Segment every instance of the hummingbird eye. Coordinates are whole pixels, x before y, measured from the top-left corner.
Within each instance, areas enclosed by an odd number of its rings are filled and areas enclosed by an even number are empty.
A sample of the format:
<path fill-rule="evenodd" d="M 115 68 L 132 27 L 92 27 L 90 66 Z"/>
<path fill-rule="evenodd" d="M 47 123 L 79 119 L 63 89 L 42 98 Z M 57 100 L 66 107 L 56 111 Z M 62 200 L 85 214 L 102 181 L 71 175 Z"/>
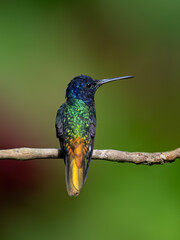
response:
<path fill-rule="evenodd" d="M 88 82 L 86 85 L 87 88 L 90 88 L 91 86 L 90 82 L 89 84 Z"/>

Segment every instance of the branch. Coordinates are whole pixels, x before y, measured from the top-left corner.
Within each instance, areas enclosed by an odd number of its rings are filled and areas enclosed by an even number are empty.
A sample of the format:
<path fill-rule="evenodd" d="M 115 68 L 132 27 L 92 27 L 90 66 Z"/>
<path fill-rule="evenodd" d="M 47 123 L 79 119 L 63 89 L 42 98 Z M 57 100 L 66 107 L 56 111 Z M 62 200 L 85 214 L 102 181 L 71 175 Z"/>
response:
<path fill-rule="evenodd" d="M 180 158 L 180 148 L 177 149 L 172 151 L 166 152 L 151 153 L 135 152 L 129 152 L 113 150 L 94 150 L 93 153 L 92 159 L 104 160 L 116 162 L 126 162 L 138 164 L 146 164 L 150 165 L 157 164 L 162 164 L 175 161 L 176 158 Z M 47 149 L 29 148 L 15 148 L 17 149 L 0 150 L 0 160 L 23 160 L 44 159 L 52 159 L 63 158 L 63 155 L 61 150 L 60 149 L 52 148 Z"/>

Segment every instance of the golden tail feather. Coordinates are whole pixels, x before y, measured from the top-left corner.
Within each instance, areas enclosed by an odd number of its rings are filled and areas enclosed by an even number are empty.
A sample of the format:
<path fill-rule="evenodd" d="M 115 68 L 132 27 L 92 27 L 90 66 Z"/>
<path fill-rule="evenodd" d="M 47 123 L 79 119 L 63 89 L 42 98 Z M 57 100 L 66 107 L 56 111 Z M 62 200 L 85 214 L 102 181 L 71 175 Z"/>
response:
<path fill-rule="evenodd" d="M 87 145 L 84 141 L 84 139 L 76 138 L 77 139 L 72 139 L 70 143 L 67 147 L 67 151 L 68 153 L 66 157 L 66 180 L 67 190 L 69 195 L 72 196 L 72 195 L 77 196 L 80 192 L 84 184 L 85 178 L 85 161 L 87 153 L 88 146 Z"/>
<path fill-rule="evenodd" d="M 75 196 L 79 195 L 80 192 L 84 184 L 85 172 L 85 162 L 80 166 L 82 167 L 77 166 L 75 157 L 74 159 L 70 160 L 66 160 L 69 162 L 66 165 L 66 179 L 67 191 L 70 196 Z"/>

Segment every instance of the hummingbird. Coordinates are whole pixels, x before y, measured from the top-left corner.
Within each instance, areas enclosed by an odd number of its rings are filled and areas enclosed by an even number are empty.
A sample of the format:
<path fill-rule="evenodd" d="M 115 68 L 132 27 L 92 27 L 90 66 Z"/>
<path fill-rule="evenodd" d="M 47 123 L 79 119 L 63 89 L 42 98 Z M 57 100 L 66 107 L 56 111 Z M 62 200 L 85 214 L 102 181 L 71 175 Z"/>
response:
<path fill-rule="evenodd" d="M 63 153 L 65 166 L 66 183 L 67 191 L 70 196 L 75 196 L 79 195 L 86 181 L 93 151 L 96 131 L 96 114 L 94 97 L 97 89 L 104 84 L 109 82 L 131 78 L 134 76 L 126 76 L 107 79 L 97 80 L 85 75 L 80 75 L 73 78 L 68 85 L 66 91 L 66 102 L 60 106 L 57 112 L 55 127 L 56 127 L 56 135 L 59 140 L 61 149 Z"/>

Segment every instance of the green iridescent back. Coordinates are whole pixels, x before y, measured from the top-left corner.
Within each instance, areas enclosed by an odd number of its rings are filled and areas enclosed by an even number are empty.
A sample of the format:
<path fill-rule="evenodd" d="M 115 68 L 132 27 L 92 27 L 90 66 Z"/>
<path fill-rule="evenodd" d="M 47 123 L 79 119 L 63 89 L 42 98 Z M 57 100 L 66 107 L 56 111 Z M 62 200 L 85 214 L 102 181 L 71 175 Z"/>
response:
<path fill-rule="evenodd" d="M 81 100 L 77 99 L 73 99 L 73 100 L 64 104 L 64 136 L 67 138 L 77 138 L 77 137 L 82 138 L 85 140 L 89 140 L 90 126 L 93 122 L 92 121 L 91 115 L 92 117 L 92 112 L 90 111 L 90 107 Z"/>
<path fill-rule="evenodd" d="M 60 127 L 62 132 L 63 138 L 63 142 L 61 142 L 61 147 L 63 147 L 65 151 L 67 143 L 70 143 L 71 139 L 77 139 L 75 138 L 83 139 L 87 144 L 91 144 L 91 137 L 95 137 L 96 119 L 96 115 L 95 110 L 93 106 L 89 106 L 81 100 L 79 99 L 73 99 L 69 101 L 68 101 L 62 105 L 58 111 L 56 121 Z"/>

